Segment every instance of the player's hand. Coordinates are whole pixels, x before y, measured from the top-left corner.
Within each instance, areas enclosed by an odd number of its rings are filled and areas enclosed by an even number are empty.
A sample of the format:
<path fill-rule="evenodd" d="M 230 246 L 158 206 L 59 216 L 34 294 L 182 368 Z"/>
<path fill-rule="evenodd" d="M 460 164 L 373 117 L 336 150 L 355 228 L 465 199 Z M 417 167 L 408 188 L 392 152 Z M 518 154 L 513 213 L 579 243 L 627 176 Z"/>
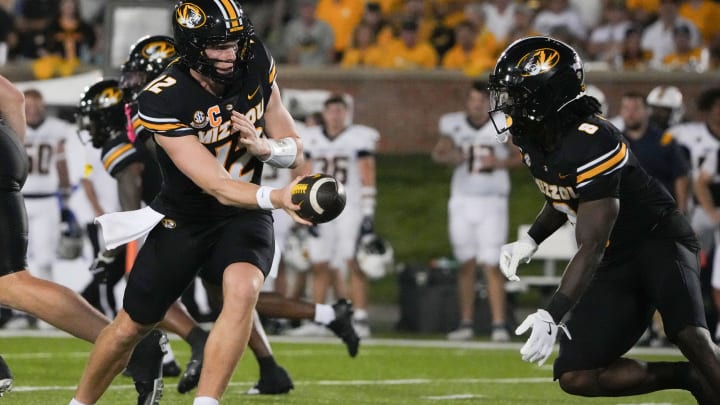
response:
<path fill-rule="evenodd" d="M 295 177 L 291 183 L 282 188 L 272 190 L 271 195 L 271 202 L 275 208 L 283 209 L 294 221 L 301 224 L 310 226 L 314 225 L 313 223 L 300 217 L 297 212 L 300 208 L 300 206 L 292 202 L 292 190 L 297 183 L 305 177 L 304 175 Z"/>
<path fill-rule="evenodd" d="M 110 251 L 104 250 L 100 251 L 94 260 L 89 269 L 90 273 L 95 277 L 106 280 L 108 267 L 115 261 L 116 257 L 115 251 Z"/>
<path fill-rule="evenodd" d="M 538 246 L 536 242 L 529 236 L 525 233 L 519 240 L 502 246 L 499 263 L 500 270 L 507 279 L 511 281 L 517 281 L 520 279 L 516 274 L 519 263 L 529 263 Z"/>
<path fill-rule="evenodd" d="M 516 328 L 515 333 L 517 336 L 524 334 L 528 329 L 532 328 L 530 336 L 525 344 L 520 350 L 521 355 L 523 360 L 533 363 L 537 362 L 541 367 L 552 353 L 559 329 L 563 330 L 567 337 L 571 339 L 570 333 L 564 324 L 557 325 L 550 314 L 545 309 L 538 309 L 536 312 L 530 315 Z"/>
<path fill-rule="evenodd" d="M 267 158 L 271 153 L 267 140 L 258 134 L 254 124 L 244 115 L 233 109 L 231 116 L 232 128 L 232 132 L 240 132 L 239 142 L 247 148 L 248 152 L 255 156 L 262 158 Z"/>

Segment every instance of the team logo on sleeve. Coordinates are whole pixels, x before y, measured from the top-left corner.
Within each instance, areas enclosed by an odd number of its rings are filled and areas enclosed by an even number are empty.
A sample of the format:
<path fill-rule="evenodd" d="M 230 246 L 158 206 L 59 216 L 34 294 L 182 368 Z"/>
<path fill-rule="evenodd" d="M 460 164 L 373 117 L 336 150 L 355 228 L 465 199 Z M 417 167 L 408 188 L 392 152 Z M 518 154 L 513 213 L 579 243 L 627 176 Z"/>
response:
<path fill-rule="evenodd" d="M 206 23 L 207 18 L 203 10 L 197 5 L 190 3 L 183 3 L 176 11 L 176 20 L 180 26 L 191 29 L 199 28 Z"/>
<path fill-rule="evenodd" d="M 550 48 L 542 48 L 530 52 L 523 56 L 518 62 L 517 67 L 524 73 L 520 74 L 525 77 L 530 76 L 534 76 L 545 73 L 552 69 L 560 60 L 560 55 L 557 50 Z"/>
<path fill-rule="evenodd" d="M 194 112 L 193 117 L 193 121 L 189 124 L 194 128 L 203 128 L 207 125 L 208 121 L 206 114 L 202 111 L 198 110 Z"/>

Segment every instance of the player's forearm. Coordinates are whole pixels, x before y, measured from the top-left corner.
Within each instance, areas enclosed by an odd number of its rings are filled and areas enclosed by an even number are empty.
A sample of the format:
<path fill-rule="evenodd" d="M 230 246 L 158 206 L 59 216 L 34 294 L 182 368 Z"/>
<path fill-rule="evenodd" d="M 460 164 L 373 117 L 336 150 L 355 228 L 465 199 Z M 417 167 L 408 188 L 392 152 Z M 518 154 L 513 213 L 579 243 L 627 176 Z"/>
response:
<path fill-rule="evenodd" d="M 141 208 L 142 194 L 142 180 L 141 176 L 142 168 L 142 164 L 136 162 L 122 170 L 116 175 L 117 185 L 121 209 L 124 211 L 135 210 Z"/>
<path fill-rule="evenodd" d="M 567 222 L 567 216 L 564 214 L 554 209 L 551 205 L 546 202 L 533 223 L 528 233 L 531 238 L 539 245 L 540 244 L 558 229 Z"/>
<path fill-rule="evenodd" d="M 688 176 L 681 176 L 676 178 L 674 182 L 675 194 L 677 205 L 679 210 L 683 213 L 685 213 L 687 209 L 688 191 L 690 186 L 690 182 Z"/>
<path fill-rule="evenodd" d="M 260 190 L 260 187 L 252 183 L 230 179 L 221 179 L 213 183 L 212 187 L 204 190 L 217 199 L 221 204 L 235 206 L 243 208 L 255 209 L 262 208 L 266 209 L 282 207 L 282 196 L 280 190 L 263 187 L 264 192 Z"/>

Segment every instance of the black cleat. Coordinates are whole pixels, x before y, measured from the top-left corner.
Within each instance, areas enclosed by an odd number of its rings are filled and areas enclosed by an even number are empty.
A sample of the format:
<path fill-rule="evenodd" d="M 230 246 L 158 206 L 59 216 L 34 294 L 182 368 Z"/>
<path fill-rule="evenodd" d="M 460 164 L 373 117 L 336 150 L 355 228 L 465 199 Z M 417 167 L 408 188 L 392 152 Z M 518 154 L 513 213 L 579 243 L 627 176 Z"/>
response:
<path fill-rule="evenodd" d="M 167 351 L 168 340 L 166 334 L 160 330 L 154 329 L 138 343 L 134 350 L 127 367 L 134 380 L 136 389 L 138 393 L 138 405 L 158 405 L 162 396 L 163 388 L 163 365 L 162 361 L 164 356 Z"/>
<path fill-rule="evenodd" d="M 163 376 L 166 377 L 177 377 L 181 375 L 182 371 L 179 365 L 176 360 L 171 360 L 171 361 L 164 363 L 163 364 Z"/>
<path fill-rule="evenodd" d="M 206 335 L 205 339 L 195 345 L 191 350 L 191 357 L 186 366 L 186 368 L 179 381 L 177 388 L 178 392 L 184 394 L 196 388 L 199 382 L 203 364 L 204 348 L 207 337 Z"/>
<path fill-rule="evenodd" d="M 0 397 L 6 392 L 11 391 L 13 382 L 13 377 L 11 372 L 9 368 L 4 359 L 0 355 Z"/>
<path fill-rule="evenodd" d="M 325 326 L 332 331 L 346 344 L 348 352 L 351 357 L 357 356 L 360 340 L 352 324 L 352 318 L 353 312 L 352 303 L 345 299 L 339 299 L 333 306 L 335 313 L 335 320 Z"/>
<path fill-rule="evenodd" d="M 277 365 L 271 372 L 261 376 L 260 380 L 251 388 L 245 393 L 249 395 L 272 395 L 285 394 L 294 388 L 293 382 L 285 369 Z"/>
<path fill-rule="evenodd" d="M 194 389 L 198 385 L 203 363 L 202 356 L 198 359 L 191 359 L 188 363 L 185 371 L 180 379 L 178 383 L 177 390 L 182 394 L 186 393 Z"/>

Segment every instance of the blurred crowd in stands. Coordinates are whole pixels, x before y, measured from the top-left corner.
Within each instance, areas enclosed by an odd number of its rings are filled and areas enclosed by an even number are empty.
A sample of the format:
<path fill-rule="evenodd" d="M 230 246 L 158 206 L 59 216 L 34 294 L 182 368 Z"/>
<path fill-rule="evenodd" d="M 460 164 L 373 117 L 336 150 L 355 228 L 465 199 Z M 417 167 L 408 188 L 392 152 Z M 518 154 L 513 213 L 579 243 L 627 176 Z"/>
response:
<path fill-rule="evenodd" d="M 650 70 L 700 72 L 720 68 L 720 2 L 707 0 L 377 0 L 246 0 L 241 2 L 257 31 L 280 63 L 307 66 L 339 66 L 345 69 L 370 68 L 403 70 L 414 69 L 444 69 L 461 71 L 470 76 L 475 76 L 492 68 L 499 53 L 513 40 L 530 35 L 550 35 L 571 44 L 588 63 L 588 69 L 644 71 Z M 112 0 L 0 0 L 0 65 L 10 61 L 29 61 L 37 78 L 45 78 L 70 74 L 81 64 L 96 64 L 102 61 L 104 8 Z"/>

